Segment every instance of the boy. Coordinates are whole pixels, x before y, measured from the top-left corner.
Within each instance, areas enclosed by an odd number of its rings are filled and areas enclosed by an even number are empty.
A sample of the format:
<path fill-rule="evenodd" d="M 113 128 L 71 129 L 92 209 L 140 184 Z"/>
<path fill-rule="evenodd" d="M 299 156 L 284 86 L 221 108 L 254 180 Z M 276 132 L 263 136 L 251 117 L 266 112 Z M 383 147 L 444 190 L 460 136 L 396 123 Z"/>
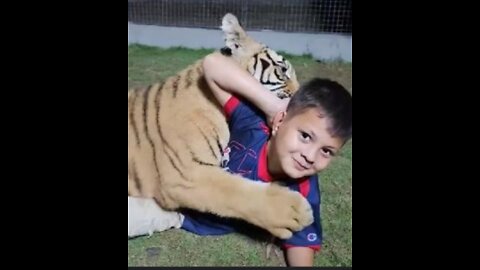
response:
<path fill-rule="evenodd" d="M 208 56 L 204 59 L 203 65 L 206 79 L 214 95 L 224 108 L 229 124 L 231 138 L 222 163 L 225 169 L 263 184 L 276 181 L 304 195 L 312 206 L 315 222 L 299 232 L 294 232 L 292 237 L 284 241 L 283 245 L 286 250 L 287 263 L 291 266 L 313 266 L 314 251 L 320 250 L 322 235 L 320 220 L 320 197 L 317 173 L 326 168 L 333 157 L 351 136 L 352 114 L 352 97 L 340 84 L 327 80 L 315 79 L 302 86 L 289 103 L 285 112 L 286 102 L 278 99 L 275 95 L 268 91 L 251 76 L 230 59 L 216 53 Z M 177 218 L 176 227 L 180 226 L 187 231 L 202 235 L 216 235 L 228 233 L 239 230 L 235 227 L 242 224 L 235 221 L 207 214 L 190 211 Z M 271 126 L 271 131 L 267 126 L 268 122 Z"/>

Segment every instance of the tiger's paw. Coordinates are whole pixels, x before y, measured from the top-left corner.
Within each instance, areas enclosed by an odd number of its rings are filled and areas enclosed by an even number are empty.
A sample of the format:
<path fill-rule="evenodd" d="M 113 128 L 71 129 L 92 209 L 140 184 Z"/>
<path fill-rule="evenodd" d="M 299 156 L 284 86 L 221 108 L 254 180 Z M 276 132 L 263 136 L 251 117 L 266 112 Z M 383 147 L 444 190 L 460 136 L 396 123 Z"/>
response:
<path fill-rule="evenodd" d="M 272 186 L 272 189 L 267 192 L 267 203 L 265 208 L 268 212 L 263 217 L 264 228 L 266 229 L 275 236 L 283 239 L 289 239 L 295 231 L 299 231 L 312 224 L 314 220 L 313 216 L 313 212 L 310 204 L 300 193 L 286 189 L 287 188 Z"/>

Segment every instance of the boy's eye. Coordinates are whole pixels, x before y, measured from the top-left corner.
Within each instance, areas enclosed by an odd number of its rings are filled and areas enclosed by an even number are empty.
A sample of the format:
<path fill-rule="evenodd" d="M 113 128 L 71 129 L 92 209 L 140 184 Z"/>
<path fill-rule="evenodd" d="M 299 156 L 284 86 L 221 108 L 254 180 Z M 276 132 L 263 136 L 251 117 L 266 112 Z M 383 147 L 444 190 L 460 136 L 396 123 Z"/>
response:
<path fill-rule="evenodd" d="M 325 156 L 330 157 L 336 156 L 335 155 L 335 153 L 331 150 L 327 148 L 323 148 L 325 149 L 322 149 L 322 152 Z"/>
<path fill-rule="evenodd" d="M 307 142 L 311 140 L 311 136 L 307 133 L 302 131 L 300 131 L 300 134 L 303 141 Z"/>

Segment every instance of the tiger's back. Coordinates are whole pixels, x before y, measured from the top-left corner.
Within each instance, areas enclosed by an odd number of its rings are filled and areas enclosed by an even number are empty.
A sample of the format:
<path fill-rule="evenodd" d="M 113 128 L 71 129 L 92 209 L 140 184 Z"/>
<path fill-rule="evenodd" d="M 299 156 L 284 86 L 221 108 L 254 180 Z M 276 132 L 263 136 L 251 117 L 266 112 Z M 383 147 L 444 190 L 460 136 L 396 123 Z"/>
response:
<path fill-rule="evenodd" d="M 168 209 L 178 207 L 166 192 L 171 186 L 180 187 L 188 186 L 192 166 L 196 166 L 200 163 L 218 165 L 221 157 L 220 153 L 227 143 L 229 138 L 228 126 L 220 106 L 213 96 L 203 76 L 202 61 L 198 61 L 176 75 L 169 78 L 162 84 L 157 84 L 141 89 L 133 89 L 129 96 L 129 118 L 128 122 L 129 130 L 129 196 L 153 197 L 159 193 L 163 195 L 161 204 Z M 195 153 L 210 153 L 207 155 L 195 155 Z"/>

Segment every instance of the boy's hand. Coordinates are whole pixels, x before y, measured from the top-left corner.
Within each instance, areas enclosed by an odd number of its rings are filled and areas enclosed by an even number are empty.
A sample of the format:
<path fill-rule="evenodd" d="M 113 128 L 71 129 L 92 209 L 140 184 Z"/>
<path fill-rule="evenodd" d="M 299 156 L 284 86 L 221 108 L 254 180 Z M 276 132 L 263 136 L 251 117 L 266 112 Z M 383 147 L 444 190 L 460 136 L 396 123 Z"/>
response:
<path fill-rule="evenodd" d="M 274 98 L 268 107 L 268 111 L 266 111 L 266 113 L 267 121 L 270 128 L 273 124 L 273 120 L 275 116 L 278 112 L 282 112 L 286 111 L 290 98 L 281 99 L 277 98 Z"/>

